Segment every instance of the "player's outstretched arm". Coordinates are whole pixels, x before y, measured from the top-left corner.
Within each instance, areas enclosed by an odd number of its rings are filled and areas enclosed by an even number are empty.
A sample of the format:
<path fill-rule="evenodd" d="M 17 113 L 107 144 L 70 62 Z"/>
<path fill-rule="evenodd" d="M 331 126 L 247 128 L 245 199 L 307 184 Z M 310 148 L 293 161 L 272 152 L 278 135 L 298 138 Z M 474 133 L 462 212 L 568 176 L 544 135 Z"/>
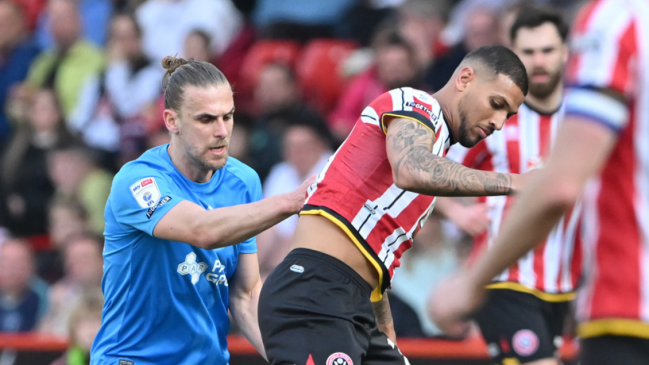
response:
<path fill-rule="evenodd" d="M 229 302 L 230 310 L 236 322 L 244 335 L 266 360 L 266 356 L 258 323 L 258 307 L 260 291 L 262 286 L 259 270 L 258 258 L 256 253 L 252 254 L 239 254 L 239 261 L 233 278 L 230 282 Z"/>
<path fill-rule="evenodd" d="M 205 249 L 213 249 L 238 244 L 254 236 L 298 212 L 304 202 L 306 195 L 306 189 L 315 181 L 314 176 L 303 183 L 299 188 L 292 192 L 267 198 L 253 203 L 207 210 L 194 203 L 187 201 L 180 202 L 162 217 L 153 230 L 153 235 L 162 239 L 187 243 Z"/>
<path fill-rule="evenodd" d="M 435 134 L 429 129 L 416 121 L 398 117 L 390 122 L 387 131 L 386 146 L 388 158 L 392 167 L 393 177 L 395 185 L 402 189 L 428 195 L 439 196 L 477 196 L 508 195 L 514 193 L 520 185 L 520 175 L 491 172 L 471 169 L 445 158 L 440 157 L 432 153 Z"/>
<path fill-rule="evenodd" d="M 546 167 L 533 177 L 528 186 L 511 209 L 507 219 L 503 223 L 493 244 L 485 254 L 480 256 L 472 267 L 467 271 L 440 286 L 433 297 L 431 310 L 437 325 L 451 335 L 459 335 L 466 327 L 463 322 L 467 317 L 480 303 L 484 294 L 484 287 L 497 275 L 542 241 L 565 213 L 575 203 L 588 179 L 604 165 L 618 137 L 606 127 L 579 117 L 571 116 L 564 121 L 559 130 L 555 146 Z"/>

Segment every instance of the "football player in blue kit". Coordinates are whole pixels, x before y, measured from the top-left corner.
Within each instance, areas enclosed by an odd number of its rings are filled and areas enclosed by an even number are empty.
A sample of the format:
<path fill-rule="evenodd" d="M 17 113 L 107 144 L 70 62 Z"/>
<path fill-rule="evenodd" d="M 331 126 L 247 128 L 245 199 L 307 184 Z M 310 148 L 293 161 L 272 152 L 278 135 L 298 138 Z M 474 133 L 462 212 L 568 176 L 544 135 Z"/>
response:
<path fill-rule="evenodd" d="M 161 62 L 167 71 L 164 79 L 165 125 L 171 135 L 171 143 L 148 150 L 136 160 L 125 165 L 115 177 L 105 211 L 104 276 L 102 286 L 105 297 L 101 328 L 92 347 L 91 364 L 131 365 L 168 364 L 228 364 L 227 336 L 230 327 L 228 309 L 244 334 L 261 354 L 265 356 L 257 319 L 257 307 L 261 283 L 257 260 L 255 235 L 297 212 L 303 203 L 310 180 L 291 193 L 263 199 L 260 181 L 254 170 L 228 155 L 234 110 L 233 92 L 227 78 L 214 66 L 205 62 L 167 57 Z"/>

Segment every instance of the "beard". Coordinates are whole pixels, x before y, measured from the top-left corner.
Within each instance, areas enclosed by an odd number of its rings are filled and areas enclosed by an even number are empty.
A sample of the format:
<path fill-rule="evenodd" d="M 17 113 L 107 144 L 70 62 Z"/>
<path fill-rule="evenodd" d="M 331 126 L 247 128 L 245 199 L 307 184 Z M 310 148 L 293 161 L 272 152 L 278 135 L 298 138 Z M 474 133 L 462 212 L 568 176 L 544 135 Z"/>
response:
<path fill-rule="evenodd" d="M 530 81 L 529 88 L 529 94 L 539 99 L 543 99 L 549 96 L 557 87 L 561 81 L 561 72 L 558 72 L 551 74 L 544 70 L 539 69 L 533 71 L 531 75 L 527 75 Z M 534 75 L 539 73 L 548 74 L 550 77 L 548 81 L 544 83 L 535 83 L 531 81 Z"/>
<path fill-rule="evenodd" d="M 470 148 L 476 145 L 480 140 L 473 140 L 469 137 L 468 128 L 468 120 L 465 100 L 466 96 L 460 100 L 458 107 L 460 119 L 460 123 L 458 129 L 457 142 L 461 145 L 467 148 Z"/>
<path fill-rule="evenodd" d="M 225 153 L 221 156 L 212 156 L 208 147 L 204 149 L 202 149 L 196 146 L 186 145 L 186 154 L 192 165 L 193 165 L 202 171 L 215 171 L 224 167 L 229 156 L 229 145 L 225 139 L 220 141 L 214 146 L 210 146 L 210 147 L 225 146 Z"/>

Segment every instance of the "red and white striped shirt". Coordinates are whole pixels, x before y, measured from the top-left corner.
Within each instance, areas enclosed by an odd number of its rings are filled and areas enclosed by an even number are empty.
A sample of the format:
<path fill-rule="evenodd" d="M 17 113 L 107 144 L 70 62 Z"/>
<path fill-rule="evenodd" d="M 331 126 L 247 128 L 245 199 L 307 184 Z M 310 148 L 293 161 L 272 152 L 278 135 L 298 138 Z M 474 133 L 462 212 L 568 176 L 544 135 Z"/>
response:
<path fill-rule="evenodd" d="M 317 178 L 316 183 L 309 188 L 307 200 L 300 214 L 319 214 L 331 220 L 341 228 L 375 267 L 379 274 L 379 285 L 372 295 L 372 301 L 380 300 L 384 290 L 389 287 L 395 268 L 399 266 L 402 253 L 411 247 L 413 238 L 431 213 L 435 201 L 434 197 L 402 190 L 395 185 L 386 149 L 386 128 L 383 122 L 386 116 L 411 119 L 431 129 L 436 134 L 432 153 L 443 158 L 451 144 L 451 137 L 438 102 L 427 93 L 410 88 L 400 88 L 384 93 L 365 108 L 349 136 L 329 161 L 327 165 Z"/>
<path fill-rule="evenodd" d="M 570 87 L 566 96 L 566 115 L 583 116 L 608 128 L 619 136 L 615 146 L 599 174 L 588 183 L 583 199 L 582 237 L 584 248 L 585 286 L 578 299 L 578 317 L 581 322 L 580 329 L 581 336 L 621 335 L 649 338 L 649 74 L 647 70 L 649 61 L 649 0 L 600 0 L 588 3 L 578 16 L 573 29 L 571 58 L 567 74 Z M 599 90 L 610 90 L 625 97 L 623 102 Z"/>
<path fill-rule="evenodd" d="M 549 235 L 545 242 L 529 252 L 508 269 L 495 278 L 490 288 L 504 288 L 527 292 L 547 301 L 564 301 L 573 299 L 581 271 L 581 260 L 580 245 L 575 245 L 575 234 L 578 221 L 578 214 L 569 214 L 562 219 Z M 464 156 L 459 159 L 466 167 L 503 173 L 525 173 L 542 165 L 543 161 L 547 158 L 559 124 L 564 114 L 563 106 L 553 113 L 545 114 L 536 111 L 524 102 L 517 114 L 509 119 L 501 131 L 497 131 L 474 147 L 464 152 Z M 479 201 L 490 206 L 491 225 L 485 233 L 476 237 L 472 255 L 476 256 L 492 243 L 515 198 L 511 196 L 480 197 Z"/>

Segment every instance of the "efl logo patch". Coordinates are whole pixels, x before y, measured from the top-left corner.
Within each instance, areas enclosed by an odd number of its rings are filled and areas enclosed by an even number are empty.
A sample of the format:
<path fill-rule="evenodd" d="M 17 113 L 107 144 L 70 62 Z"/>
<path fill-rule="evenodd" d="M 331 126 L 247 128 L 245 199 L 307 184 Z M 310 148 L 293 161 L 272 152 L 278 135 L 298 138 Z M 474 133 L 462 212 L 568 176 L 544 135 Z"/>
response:
<path fill-rule="evenodd" d="M 516 353 L 522 356 L 529 356 L 535 353 L 539 346 L 539 338 L 533 331 L 526 329 L 522 330 L 518 330 L 513 337 L 512 344 L 514 349 Z"/>
<path fill-rule="evenodd" d="M 326 365 L 353 365 L 353 361 L 351 359 L 347 354 L 343 353 L 335 353 L 331 355 L 330 355 L 327 360 Z"/>
<path fill-rule="evenodd" d="M 150 178 L 145 178 L 138 181 L 129 188 L 134 198 L 137 202 L 140 207 L 145 208 L 149 208 L 157 204 L 160 200 L 161 194 L 156 182 L 153 177 L 148 177 Z"/>
<path fill-rule="evenodd" d="M 128 360 L 120 359 L 119 361 L 119 365 L 134 365 L 134 362 L 130 360 Z"/>

